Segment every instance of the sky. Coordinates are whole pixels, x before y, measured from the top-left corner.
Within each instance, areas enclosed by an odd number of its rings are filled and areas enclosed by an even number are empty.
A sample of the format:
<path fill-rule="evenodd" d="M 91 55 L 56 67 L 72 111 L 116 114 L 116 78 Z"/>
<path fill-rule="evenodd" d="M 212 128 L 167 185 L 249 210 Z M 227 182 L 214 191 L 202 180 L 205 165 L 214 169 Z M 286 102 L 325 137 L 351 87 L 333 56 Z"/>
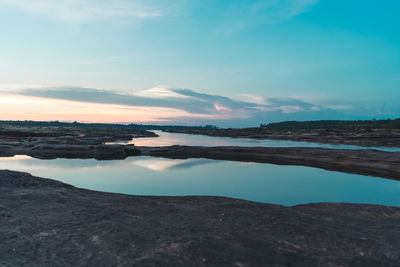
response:
<path fill-rule="evenodd" d="M 179 124 L 210 124 L 233 127 L 249 126 L 283 120 L 400 118 L 400 2 L 396 0 L 379 1 L 305 0 L 60 0 L 0 0 L 0 119 L 64 120 L 68 121 Z"/>

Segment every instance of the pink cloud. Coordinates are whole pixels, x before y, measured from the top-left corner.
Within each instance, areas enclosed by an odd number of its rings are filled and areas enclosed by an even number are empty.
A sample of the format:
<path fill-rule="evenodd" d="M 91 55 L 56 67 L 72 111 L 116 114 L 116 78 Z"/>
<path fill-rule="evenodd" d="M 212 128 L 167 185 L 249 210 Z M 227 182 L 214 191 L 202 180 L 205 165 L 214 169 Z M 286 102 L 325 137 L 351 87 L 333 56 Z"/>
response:
<path fill-rule="evenodd" d="M 132 106 L 116 104 L 110 104 L 92 103 L 77 101 L 55 99 L 7 94 L 2 94 L 0 100 L 0 119 L 7 120 L 50 120 L 73 121 L 78 120 L 82 122 L 101 122 L 112 123 L 117 122 L 121 123 L 134 122 L 140 123 L 153 122 L 166 122 L 174 118 L 218 119 L 218 115 L 193 113 L 177 108 L 146 106 Z"/>
<path fill-rule="evenodd" d="M 215 110 L 216 110 L 223 113 L 228 112 L 232 112 L 232 109 L 229 108 L 218 104 L 216 103 L 214 103 Z"/>

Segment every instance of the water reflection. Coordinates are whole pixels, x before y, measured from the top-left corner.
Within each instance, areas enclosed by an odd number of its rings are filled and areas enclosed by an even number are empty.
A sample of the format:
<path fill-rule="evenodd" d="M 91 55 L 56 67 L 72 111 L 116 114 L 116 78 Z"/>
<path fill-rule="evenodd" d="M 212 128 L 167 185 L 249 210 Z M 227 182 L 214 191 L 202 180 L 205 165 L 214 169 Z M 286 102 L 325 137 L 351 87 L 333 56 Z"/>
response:
<path fill-rule="evenodd" d="M 391 152 L 400 152 L 400 148 L 396 147 L 364 147 L 349 145 L 321 144 L 323 143 L 304 142 L 281 140 L 260 139 L 240 138 L 216 137 L 175 133 L 171 133 L 159 131 L 153 131 L 159 135 L 159 137 L 137 138 L 127 142 L 120 142 L 118 143 L 130 144 L 134 144 L 138 146 L 162 146 L 179 145 L 202 146 L 227 146 L 268 147 L 319 147 L 324 148 L 347 149 L 373 149 Z"/>
<path fill-rule="evenodd" d="M 171 169 L 188 169 L 196 166 L 201 165 L 221 162 L 219 161 L 215 161 L 207 159 L 189 159 L 185 160 L 175 159 L 166 159 L 148 158 L 145 158 L 141 159 L 132 161 L 133 165 L 134 165 L 147 168 L 151 170 L 158 171 L 165 171 Z"/>
<path fill-rule="evenodd" d="M 72 159 L 40 160 L 24 156 L 19 156 L 12 158 L 0 158 L 0 169 L 8 169 L 29 172 L 37 176 L 52 178 L 83 188 L 102 191 L 141 195 L 214 195 L 231 197 L 276 204 L 291 205 L 314 202 L 342 202 L 367 203 L 400 206 L 400 182 L 392 180 L 328 171 L 314 168 L 297 166 L 283 166 L 267 164 L 217 161 L 204 159 L 192 159 L 186 160 L 143 157 L 133 157 L 125 160 L 107 161 Z"/>

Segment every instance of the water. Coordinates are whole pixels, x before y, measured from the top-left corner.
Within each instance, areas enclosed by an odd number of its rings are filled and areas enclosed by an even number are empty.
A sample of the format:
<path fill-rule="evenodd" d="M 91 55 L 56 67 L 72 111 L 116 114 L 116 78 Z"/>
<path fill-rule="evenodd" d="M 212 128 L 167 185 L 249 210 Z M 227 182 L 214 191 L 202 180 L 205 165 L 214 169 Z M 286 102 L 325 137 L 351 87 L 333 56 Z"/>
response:
<path fill-rule="evenodd" d="M 240 138 L 218 137 L 175 133 L 171 133 L 159 131 L 153 131 L 159 135 L 159 137 L 140 138 L 136 138 L 130 141 L 124 142 L 118 142 L 116 143 L 130 144 L 134 144 L 138 146 L 162 146 L 179 145 L 202 146 L 227 146 L 268 147 L 315 147 L 341 149 L 373 149 L 390 152 L 400 152 L 400 147 L 364 147 L 351 145 L 329 144 L 283 140 L 261 139 Z"/>
<path fill-rule="evenodd" d="M 196 159 L 180 160 L 146 157 L 132 157 L 125 160 L 107 161 L 72 159 L 40 160 L 31 158 L 27 156 L 17 156 L 12 158 L 0 158 L 0 169 L 8 169 L 28 172 L 34 175 L 58 180 L 78 187 L 101 191 L 141 195 L 163 195 L 170 196 L 203 195 L 225 196 L 269 203 L 292 205 L 316 202 L 345 202 L 379 204 L 395 206 L 400 206 L 400 181 L 328 171 L 315 168 L 296 166 L 283 166 L 268 164 L 219 161 L 204 159 Z"/>

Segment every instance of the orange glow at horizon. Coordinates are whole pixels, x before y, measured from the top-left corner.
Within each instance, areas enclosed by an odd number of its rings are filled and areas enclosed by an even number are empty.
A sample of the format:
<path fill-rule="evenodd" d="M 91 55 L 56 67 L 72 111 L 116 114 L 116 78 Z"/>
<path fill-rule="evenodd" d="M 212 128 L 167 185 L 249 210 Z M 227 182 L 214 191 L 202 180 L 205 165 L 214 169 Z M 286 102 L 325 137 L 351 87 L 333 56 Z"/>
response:
<path fill-rule="evenodd" d="M 213 114 L 203 114 L 191 113 L 181 109 L 162 107 L 136 106 L 84 102 L 36 97 L 7 94 L 0 94 L 0 120 L 29 120 L 52 121 L 56 120 L 63 121 L 72 121 L 100 123 L 100 122 L 109 123 L 130 123 L 167 122 L 174 118 L 188 118 L 211 119 L 218 119 L 220 116 Z"/>

